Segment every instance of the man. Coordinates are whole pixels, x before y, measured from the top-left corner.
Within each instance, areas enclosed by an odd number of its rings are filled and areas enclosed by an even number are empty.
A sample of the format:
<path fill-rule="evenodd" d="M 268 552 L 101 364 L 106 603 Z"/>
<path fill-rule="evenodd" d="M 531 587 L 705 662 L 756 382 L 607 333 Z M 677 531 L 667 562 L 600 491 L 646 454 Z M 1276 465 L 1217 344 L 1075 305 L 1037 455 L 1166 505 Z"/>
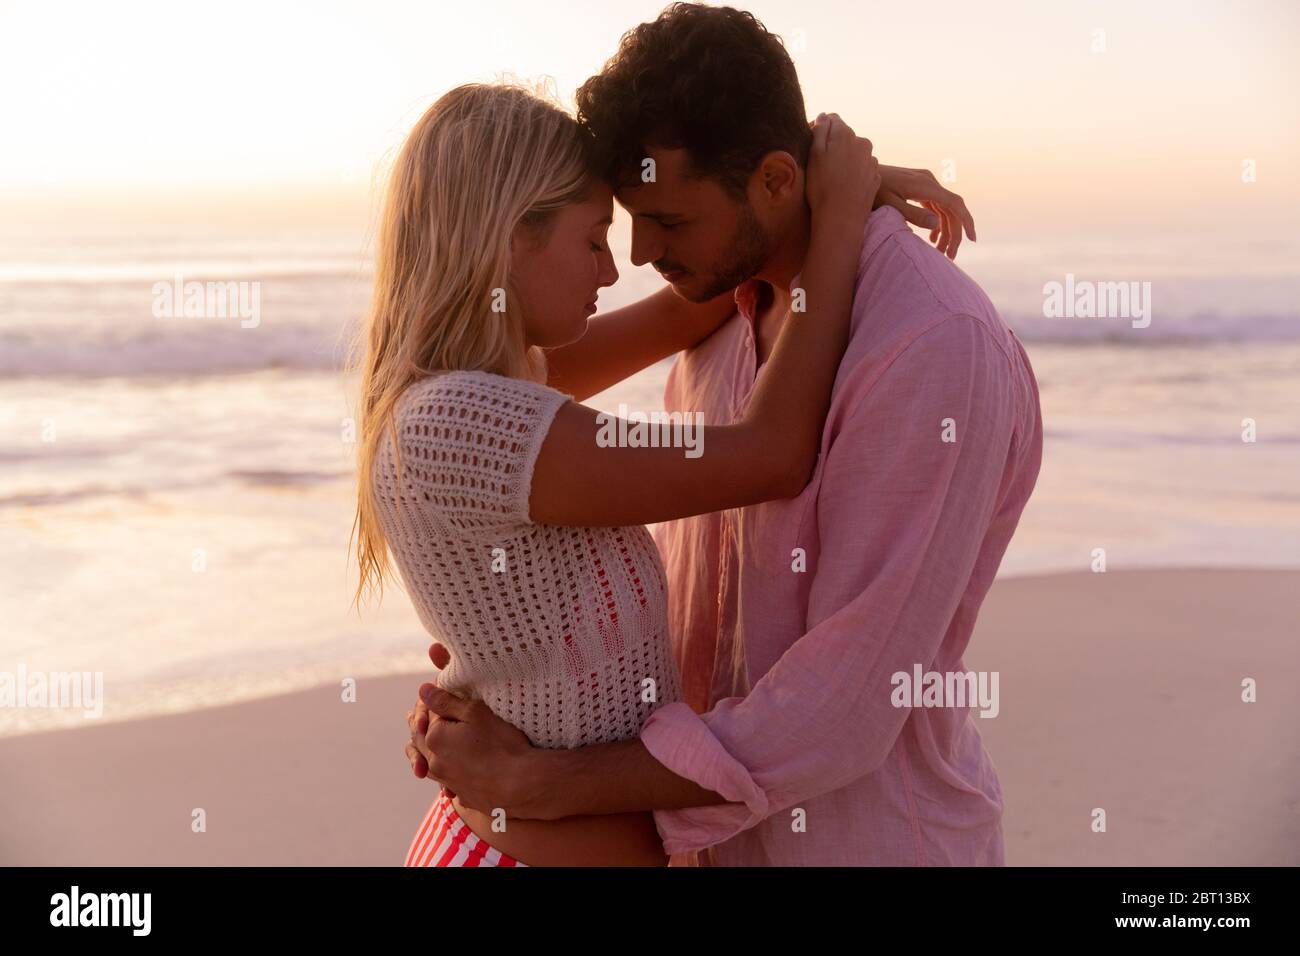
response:
<path fill-rule="evenodd" d="M 524 763 L 486 709 L 428 688 L 429 711 L 457 721 L 430 731 L 441 767 L 465 767 L 442 781 L 464 798 L 469 789 L 513 816 L 542 818 L 651 809 L 673 862 L 712 865 L 994 865 L 1003 863 L 1001 786 L 964 701 L 914 708 L 910 693 L 900 702 L 896 674 L 958 674 L 976 616 L 1036 480 L 1043 441 L 1037 388 L 1026 354 L 979 287 L 910 231 L 897 209 L 875 210 L 863 237 L 849 346 L 840 365 L 815 476 L 799 497 L 662 524 L 657 537 L 669 573 L 669 622 L 686 701 L 662 706 L 645 722 L 639 739 L 564 751 L 535 750 Z M 806 205 L 761 198 L 802 188 L 807 149 L 806 113 L 794 68 L 779 41 L 743 12 L 678 3 L 626 36 L 616 57 L 578 92 L 579 115 L 607 151 L 618 199 L 633 216 L 633 262 L 652 262 L 681 296 L 702 302 L 736 285 L 737 315 L 674 364 L 665 394 L 668 410 L 700 411 L 714 424 L 739 417 L 797 292 L 809 231 Z"/>

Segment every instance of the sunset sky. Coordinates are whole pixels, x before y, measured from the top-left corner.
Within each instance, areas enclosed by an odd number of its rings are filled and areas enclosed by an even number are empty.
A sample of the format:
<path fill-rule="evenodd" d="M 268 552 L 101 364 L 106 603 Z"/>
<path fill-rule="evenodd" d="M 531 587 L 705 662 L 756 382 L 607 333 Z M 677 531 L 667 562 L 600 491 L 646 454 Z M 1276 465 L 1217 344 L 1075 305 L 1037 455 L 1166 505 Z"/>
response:
<path fill-rule="evenodd" d="M 1294 2 L 1025 2 L 889 4 L 757 0 L 745 5 L 788 43 L 802 78 L 809 113 L 834 109 L 873 141 L 884 162 L 956 170 L 955 188 L 1005 219 L 1059 217 L 1062 228 L 1161 223 L 1179 225 L 1222 214 L 1256 227 L 1286 228 L 1300 209 L 1300 125 L 1298 117 L 1300 10 Z M 281 4 L 237 1 L 212 5 L 0 3 L 0 89 L 5 90 L 5 149 L 0 152 L 0 202 L 25 203 L 165 193 L 170 196 L 233 192 L 313 195 L 343 205 L 367 193 L 380 162 L 435 97 L 457 84 L 510 71 L 529 80 L 551 75 L 564 99 L 614 51 L 621 32 L 661 10 L 661 2 L 400 2 Z M 1244 161 L 1253 159 L 1259 181 L 1246 188 L 1240 173 Z"/>

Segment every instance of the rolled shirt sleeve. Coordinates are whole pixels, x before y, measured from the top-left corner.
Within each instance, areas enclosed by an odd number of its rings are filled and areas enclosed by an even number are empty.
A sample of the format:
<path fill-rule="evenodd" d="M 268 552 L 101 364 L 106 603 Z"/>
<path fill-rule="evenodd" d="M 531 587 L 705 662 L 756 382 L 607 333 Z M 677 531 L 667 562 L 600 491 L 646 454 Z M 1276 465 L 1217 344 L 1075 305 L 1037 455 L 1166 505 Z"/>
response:
<path fill-rule="evenodd" d="M 672 771 L 726 797 L 729 804 L 654 812 L 667 852 L 684 853 L 714 845 L 801 801 L 834 790 L 877 769 L 889 755 L 911 711 L 891 704 L 891 676 L 934 661 L 969 583 L 998 500 L 1017 421 L 1015 393 L 1008 380 L 1008 359 L 990 332 L 976 318 L 952 314 L 913 339 L 857 400 L 827 450 L 816 506 L 820 545 L 810 592 L 806 631 L 744 697 L 728 697 L 700 716 L 684 703 L 667 704 L 648 717 L 639 736 L 651 754 Z"/>

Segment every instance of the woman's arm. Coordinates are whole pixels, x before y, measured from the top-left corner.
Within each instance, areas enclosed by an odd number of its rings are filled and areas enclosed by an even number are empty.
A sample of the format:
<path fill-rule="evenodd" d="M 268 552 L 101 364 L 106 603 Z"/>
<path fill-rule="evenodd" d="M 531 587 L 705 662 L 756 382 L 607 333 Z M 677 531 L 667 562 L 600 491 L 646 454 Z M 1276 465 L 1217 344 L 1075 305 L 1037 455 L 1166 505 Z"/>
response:
<path fill-rule="evenodd" d="M 890 205 L 897 209 L 908 222 L 930 230 L 929 240 L 936 245 L 940 252 L 954 260 L 962 238 L 962 229 L 972 241 L 976 241 L 975 223 L 961 196 L 943 187 L 930 170 L 905 168 L 880 165 L 882 185 L 876 198 L 876 205 Z M 908 201 L 920 202 L 919 206 Z"/>
<path fill-rule="evenodd" d="M 812 234 L 802 274 L 807 310 L 789 313 L 741 421 L 728 425 L 704 425 L 699 457 L 687 457 L 682 447 L 600 447 L 601 412 L 569 401 L 556 412 L 534 466 L 529 503 L 529 516 L 537 522 L 578 526 L 604 526 L 654 522 L 797 495 L 806 484 L 815 465 L 836 370 L 847 343 L 855 277 L 865 223 L 880 178 L 869 145 L 834 115 L 816 124 L 806 194 L 812 213 Z"/>
<path fill-rule="evenodd" d="M 711 334 L 735 311 L 733 292 L 727 292 L 705 303 L 692 303 L 680 297 L 669 286 L 634 303 L 607 314 L 593 317 L 584 336 L 574 343 L 547 351 L 548 385 L 573 395 L 578 402 L 596 394 L 661 359 L 694 346 Z"/>

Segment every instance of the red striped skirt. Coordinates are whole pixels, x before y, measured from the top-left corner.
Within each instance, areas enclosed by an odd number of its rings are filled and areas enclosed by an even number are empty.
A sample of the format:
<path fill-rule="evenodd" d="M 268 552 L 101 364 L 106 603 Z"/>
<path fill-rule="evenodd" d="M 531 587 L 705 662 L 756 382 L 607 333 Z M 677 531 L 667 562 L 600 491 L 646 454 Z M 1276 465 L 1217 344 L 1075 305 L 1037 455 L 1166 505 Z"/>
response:
<path fill-rule="evenodd" d="M 428 811 L 408 849 L 404 865 L 408 867 L 521 867 L 528 866 L 494 848 L 473 833 L 456 811 L 451 797 L 443 789 Z"/>

